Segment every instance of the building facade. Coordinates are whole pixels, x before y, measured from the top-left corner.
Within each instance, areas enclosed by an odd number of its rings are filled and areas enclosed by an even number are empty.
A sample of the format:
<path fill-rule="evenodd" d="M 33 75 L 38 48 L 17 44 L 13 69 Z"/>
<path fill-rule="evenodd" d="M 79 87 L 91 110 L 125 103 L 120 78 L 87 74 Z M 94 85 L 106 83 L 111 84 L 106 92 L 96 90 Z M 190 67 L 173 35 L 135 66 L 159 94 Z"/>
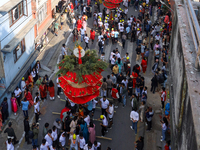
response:
<path fill-rule="evenodd" d="M 37 55 L 35 48 L 34 26 L 37 24 L 37 19 L 33 17 L 32 11 L 31 0 L 4 0 L 0 2 L 0 50 L 1 48 L 0 55 L 0 65 L 1 69 L 0 74 L 1 83 L 0 94 L 0 102 L 2 102 L 3 98 L 7 96 L 8 100 L 11 96 L 11 94 L 14 90 L 19 84 L 21 79 L 30 67 L 34 62 Z M 10 108 L 10 103 L 9 106 Z"/>

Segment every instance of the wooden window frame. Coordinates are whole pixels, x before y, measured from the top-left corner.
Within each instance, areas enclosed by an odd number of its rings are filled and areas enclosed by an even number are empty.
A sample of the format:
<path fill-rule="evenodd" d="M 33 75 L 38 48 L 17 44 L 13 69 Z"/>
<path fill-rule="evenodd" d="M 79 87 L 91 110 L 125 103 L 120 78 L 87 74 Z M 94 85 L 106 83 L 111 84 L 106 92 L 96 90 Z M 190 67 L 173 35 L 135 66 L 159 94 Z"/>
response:
<path fill-rule="evenodd" d="M 11 12 L 10 10 L 9 13 L 10 17 L 9 15 L 10 19 L 10 22 L 9 20 L 10 24 L 10 27 L 14 25 L 18 20 L 24 16 L 27 16 L 28 15 L 27 8 L 28 10 L 27 5 L 27 0 L 25 0 L 26 2 L 26 9 L 27 15 L 24 14 L 24 8 L 25 10 L 24 4 L 24 0 L 23 0 L 13 8 L 12 8 Z M 15 8 L 18 8 L 18 17 L 14 22 L 13 17 L 13 11 Z M 20 6 L 19 8 L 20 4 L 22 7 L 21 15 L 19 14 L 19 10 Z"/>
<path fill-rule="evenodd" d="M 21 54 L 17 59 L 17 53 L 16 49 L 17 47 L 13 50 L 13 54 L 15 59 L 14 58 L 14 63 L 16 63 L 20 58 L 26 50 L 25 42 L 25 38 L 23 38 L 19 43 L 17 46 L 20 44 L 21 48 Z"/>

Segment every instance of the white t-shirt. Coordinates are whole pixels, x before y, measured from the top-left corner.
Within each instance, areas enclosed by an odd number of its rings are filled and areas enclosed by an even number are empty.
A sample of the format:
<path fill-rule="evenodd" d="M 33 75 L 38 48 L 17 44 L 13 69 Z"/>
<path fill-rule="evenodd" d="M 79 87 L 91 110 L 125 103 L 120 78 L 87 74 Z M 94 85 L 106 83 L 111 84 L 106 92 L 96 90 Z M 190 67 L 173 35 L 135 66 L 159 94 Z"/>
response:
<path fill-rule="evenodd" d="M 125 88 L 126 86 L 127 88 L 128 80 L 124 81 L 126 80 L 122 80 L 122 84 L 123 82 L 125 84 Z"/>
<path fill-rule="evenodd" d="M 11 141 L 10 145 L 7 140 L 6 142 L 7 146 L 7 150 L 14 150 L 14 147 Z"/>
<path fill-rule="evenodd" d="M 83 149 L 86 143 L 84 137 L 83 139 L 79 139 L 80 148 L 82 148 Z"/>
<path fill-rule="evenodd" d="M 97 105 L 98 101 L 94 100 L 92 102 L 93 105 L 93 109 L 96 108 L 96 103 Z"/>
<path fill-rule="evenodd" d="M 15 93 L 15 97 L 17 97 L 17 98 L 21 96 L 17 94 L 21 93 L 19 92 L 22 92 L 19 87 L 17 91 L 16 89 L 14 92 Z M 17 96 L 17 95 L 18 95 L 19 96 Z"/>
<path fill-rule="evenodd" d="M 124 11 L 126 15 L 128 13 L 128 9 L 126 9 Z"/>
<path fill-rule="evenodd" d="M 87 123 L 88 127 L 90 123 L 90 116 L 88 114 L 87 117 L 83 120 Z"/>
<path fill-rule="evenodd" d="M 86 7 L 83 7 L 83 12 L 86 12 Z"/>
<path fill-rule="evenodd" d="M 108 28 L 109 24 L 107 23 L 104 24 L 106 31 Z"/>
<path fill-rule="evenodd" d="M 33 78 L 36 76 L 36 71 L 32 71 L 31 74 Z"/>
<path fill-rule="evenodd" d="M 98 37 L 98 41 L 100 41 L 103 37 L 103 35 L 99 35 Z"/>
<path fill-rule="evenodd" d="M 109 118 L 113 118 L 114 112 L 114 106 L 112 105 L 113 106 L 109 106 L 109 111 L 108 109 L 109 113 L 110 113 L 112 114 L 108 114 Z"/>
<path fill-rule="evenodd" d="M 51 145 L 50 150 L 57 150 L 53 148 L 54 147 L 52 146 Z"/>
<path fill-rule="evenodd" d="M 38 110 L 39 113 L 39 103 L 38 103 L 34 105 L 34 112 L 37 113 Z M 37 109 L 37 111 L 35 110 Z"/>
<path fill-rule="evenodd" d="M 113 57 L 111 60 L 111 64 L 114 65 L 115 63 L 115 59 Z"/>
<path fill-rule="evenodd" d="M 102 13 L 100 12 L 98 14 L 102 19 Z"/>
<path fill-rule="evenodd" d="M 96 147 L 93 143 L 92 147 L 94 150 L 98 150 L 96 149 L 101 146 L 101 143 L 99 142 L 97 142 L 97 146 Z"/>
<path fill-rule="evenodd" d="M 100 20 L 98 23 L 99 27 L 102 27 L 103 24 Z"/>
<path fill-rule="evenodd" d="M 48 134 L 47 133 L 44 139 L 46 139 L 46 140 L 48 143 L 49 148 L 51 146 L 53 142 L 51 138 L 50 138 Z"/>
<path fill-rule="evenodd" d="M 62 146 L 65 146 L 66 141 L 66 137 L 61 136 L 65 133 L 63 132 L 60 137 L 59 139 L 59 143 L 60 142 Z"/>
<path fill-rule="evenodd" d="M 89 37 L 85 36 L 85 38 L 84 39 L 87 44 L 89 41 Z"/>
<path fill-rule="evenodd" d="M 109 125 L 108 124 L 108 122 L 105 116 L 104 117 L 103 121 L 102 119 L 102 124 L 105 126 Z"/>
<path fill-rule="evenodd" d="M 52 129 L 52 134 L 51 134 L 54 140 L 52 141 L 56 141 L 57 139 L 57 135 L 58 137 L 57 132 L 57 128 L 54 132 Z"/>
<path fill-rule="evenodd" d="M 67 55 L 67 51 L 66 50 L 63 46 L 62 48 L 62 55 Z"/>
<path fill-rule="evenodd" d="M 81 35 L 84 35 L 86 30 L 84 28 L 82 29 L 83 28 L 80 29 Z"/>
<path fill-rule="evenodd" d="M 116 54 L 117 59 L 118 58 L 121 58 L 120 53 Z"/>
<path fill-rule="evenodd" d="M 133 21 L 129 20 L 127 22 L 129 26 L 131 26 L 131 22 Z"/>
<path fill-rule="evenodd" d="M 100 99 L 101 103 L 101 106 L 103 109 L 107 109 L 109 104 L 109 101 L 107 99 L 104 101 L 103 102 L 103 98 Z"/>
<path fill-rule="evenodd" d="M 120 32 L 124 32 L 124 27 L 122 26 L 119 27 Z"/>
<path fill-rule="evenodd" d="M 47 142 L 46 141 L 45 145 L 41 144 L 40 149 L 41 150 L 48 150 L 49 143 Z"/>
<path fill-rule="evenodd" d="M 139 121 L 139 114 L 135 111 L 131 111 L 130 115 L 131 121 L 132 119 L 135 120 Z"/>
<path fill-rule="evenodd" d="M 24 92 L 26 88 L 26 84 L 25 81 L 21 81 L 21 88 L 23 92 Z"/>
<path fill-rule="evenodd" d="M 57 87 L 61 87 L 59 83 L 59 79 L 57 77 L 56 83 L 57 81 Z"/>

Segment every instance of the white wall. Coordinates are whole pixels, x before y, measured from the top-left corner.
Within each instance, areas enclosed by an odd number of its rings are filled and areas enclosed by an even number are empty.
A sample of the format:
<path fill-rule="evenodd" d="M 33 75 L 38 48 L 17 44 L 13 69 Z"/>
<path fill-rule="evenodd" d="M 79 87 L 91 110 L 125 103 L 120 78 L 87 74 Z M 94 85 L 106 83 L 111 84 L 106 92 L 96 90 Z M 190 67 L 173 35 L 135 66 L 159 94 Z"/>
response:
<path fill-rule="evenodd" d="M 1 45 L 1 49 L 11 41 L 19 31 L 23 29 L 23 28 L 32 18 L 32 17 L 31 0 L 27 0 L 27 4 L 28 14 L 29 15 L 21 17 L 17 22 L 10 27 L 9 20 L 9 14 L 7 14 L 0 18 L 0 37 Z M 1 1 L 3 0 L 0 0 Z"/>
<path fill-rule="evenodd" d="M 7 53 L 5 54 L 4 69 L 6 80 L 6 87 L 8 87 L 16 75 L 20 70 L 26 61 L 29 56 L 34 50 L 35 46 L 34 48 L 34 26 L 30 31 L 25 37 L 25 40 L 26 50 L 17 61 L 18 62 L 14 63 L 14 57 L 13 52 L 11 53 Z"/>
<path fill-rule="evenodd" d="M 10 0 L 0 0 L 0 8 L 2 6 Z"/>

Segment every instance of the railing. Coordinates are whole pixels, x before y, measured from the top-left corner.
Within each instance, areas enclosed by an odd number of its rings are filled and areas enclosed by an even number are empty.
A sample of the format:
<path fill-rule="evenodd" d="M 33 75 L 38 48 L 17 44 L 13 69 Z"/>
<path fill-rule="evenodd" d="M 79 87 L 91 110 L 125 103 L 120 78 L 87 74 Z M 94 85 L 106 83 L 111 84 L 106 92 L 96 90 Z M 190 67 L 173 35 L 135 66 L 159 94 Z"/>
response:
<path fill-rule="evenodd" d="M 199 70 L 200 66 L 199 68 L 200 64 L 200 55 L 199 57 L 200 51 L 200 28 L 197 17 L 196 16 L 191 0 L 184 0 L 184 4 L 186 9 L 188 21 L 189 21 L 189 24 L 193 39 L 194 45 L 195 45 L 195 49 L 197 56 L 195 62 L 195 68 Z"/>

